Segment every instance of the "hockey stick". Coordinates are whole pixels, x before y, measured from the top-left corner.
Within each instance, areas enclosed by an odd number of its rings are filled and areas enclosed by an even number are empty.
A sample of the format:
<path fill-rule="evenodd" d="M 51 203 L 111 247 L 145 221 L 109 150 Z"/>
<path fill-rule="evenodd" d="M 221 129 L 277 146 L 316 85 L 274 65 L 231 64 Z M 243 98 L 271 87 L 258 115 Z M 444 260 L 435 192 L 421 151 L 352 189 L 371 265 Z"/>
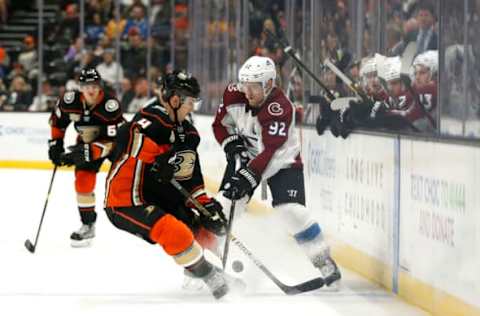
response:
<path fill-rule="evenodd" d="M 231 235 L 232 226 L 234 217 L 235 208 L 236 204 L 236 200 L 232 200 L 231 203 L 229 218 L 227 224 L 226 231 L 226 235 L 229 236 Z M 225 241 L 223 253 L 222 258 L 222 267 L 224 271 L 226 266 L 228 256 L 230 240 L 230 238 L 226 238 Z"/>
<path fill-rule="evenodd" d="M 32 253 L 34 253 L 37 245 L 39 236 L 44 218 L 50 195 L 53 183 L 56 173 L 57 169 L 57 165 L 55 165 L 51 178 L 50 182 L 46 199 L 40 221 L 35 240 L 33 244 L 32 243 L 29 239 L 26 240 L 24 244 L 28 251 Z"/>
<path fill-rule="evenodd" d="M 232 230 L 234 215 L 236 204 L 236 200 L 231 200 L 231 203 L 229 217 L 227 224 L 226 231 L 226 236 L 230 236 Z M 228 256 L 230 240 L 230 238 L 226 238 L 225 240 L 224 249 L 222 257 L 222 267 L 224 271 L 226 266 Z M 236 155 L 235 158 L 235 173 L 240 167 L 240 159 L 238 155 Z"/>
<path fill-rule="evenodd" d="M 300 69 L 304 71 L 309 74 L 312 79 L 322 88 L 325 94 L 324 96 L 328 102 L 334 101 L 335 97 L 327 86 L 307 67 L 300 59 L 294 48 L 291 47 L 286 40 L 282 40 L 273 34 L 270 30 L 266 29 L 265 31 L 268 36 L 282 47 L 285 54 L 286 54 L 294 60 L 298 67 Z"/>
<path fill-rule="evenodd" d="M 341 81 L 345 83 L 345 84 L 349 89 L 360 97 L 365 101 L 370 99 L 364 91 L 360 87 L 334 64 L 333 64 L 329 58 L 328 58 L 324 60 L 324 65 L 330 69 Z"/>
<path fill-rule="evenodd" d="M 237 238 L 233 234 L 227 235 L 227 239 L 231 239 L 233 242 L 259 269 L 287 295 L 294 295 L 318 289 L 324 286 L 324 279 L 320 277 L 295 285 L 291 286 L 287 285 L 282 282 L 276 277 L 272 273 L 260 260 L 256 258 L 248 248 Z M 199 202 L 191 196 L 189 192 L 184 189 L 175 179 L 172 179 L 170 183 L 187 199 L 196 207 L 198 211 L 199 211 L 206 216 L 211 216 L 208 210 Z"/>

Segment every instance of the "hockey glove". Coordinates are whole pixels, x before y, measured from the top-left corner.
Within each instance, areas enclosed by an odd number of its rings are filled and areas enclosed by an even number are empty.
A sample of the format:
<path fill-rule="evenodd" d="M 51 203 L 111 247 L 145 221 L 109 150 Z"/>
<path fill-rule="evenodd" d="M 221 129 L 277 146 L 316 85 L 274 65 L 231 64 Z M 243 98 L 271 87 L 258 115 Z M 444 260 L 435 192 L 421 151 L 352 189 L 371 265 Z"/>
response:
<path fill-rule="evenodd" d="M 92 162 L 101 158 L 107 157 L 110 153 L 112 149 L 113 143 L 105 143 L 95 142 L 89 144 L 83 143 L 79 143 L 73 146 L 69 147 L 70 152 L 64 155 L 64 159 L 66 163 L 74 164 L 77 166 Z"/>
<path fill-rule="evenodd" d="M 225 184 L 224 189 L 225 189 L 223 195 L 227 198 L 231 200 L 238 200 L 242 198 L 247 195 L 251 196 L 256 187 L 258 186 L 261 180 L 261 177 L 257 176 L 254 172 L 247 167 L 244 167 L 237 171 L 237 173 Z"/>
<path fill-rule="evenodd" d="M 205 208 L 210 214 L 210 216 L 207 216 L 200 212 L 199 220 L 201 225 L 206 229 L 218 236 L 222 236 L 226 234 L 226 225 L 227 221 L 223 212 L 222 205 L 218 201 L 213 198 L 209 197 L 205 194 L 203 194 L 196 199 L 205 207 Z M 193 205 L 189 207 L 194 207 Z"/>
<path fill-rule="evenodd" d="M 53 164 L 57 166 L 61 166 L 65 164 L 63 159 L 65 150 L 64 148 L 64 144 L 63 139 L 53 139 L 48 141 L 49 147 L 48 155 Z"/>
<path fill-rule="evenodd" d="M 242 166 L 248 164 L 248 158 L 247 149 L 242 138 L 238 135 L 235 134 L 230 136 L 225 139 L 222 145 L 225 152 L 226 153 L 227 163 L 235 165 L 235 160 L 237 156 L 241 159 Z"/>
<path fill-rule="evenodd" d="M 322 98 L 320 104 L 320 114 L 317 119 L 316 122 L 316 130 L 318 135 L 322 135 L 330 124 L 333 114 L 334 114 L 330 106 L 330 105 L 326 99 Z"/>
<path fill-rule="evenodd" d="M 157 156 L 155 161 L 151 168 L 151 170 L 154 174 L 155 179 L 160 182 L 168 183 L 173 178 L 175 171 L 176 164 L 175 166 L 176 155 L 173 150 L 170 150 L 158 156 Z"/>

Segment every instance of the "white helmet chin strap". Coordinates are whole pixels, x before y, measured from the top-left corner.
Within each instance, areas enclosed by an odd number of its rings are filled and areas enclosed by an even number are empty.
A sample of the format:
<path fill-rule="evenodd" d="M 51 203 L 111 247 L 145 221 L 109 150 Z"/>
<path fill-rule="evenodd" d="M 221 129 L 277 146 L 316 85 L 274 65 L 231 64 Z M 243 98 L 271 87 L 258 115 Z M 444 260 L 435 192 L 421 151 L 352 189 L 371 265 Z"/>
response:
<path fill-rule="evenodd" d="M 272 80 L 272 85 L 267 91 L 266 85 L 268 84 L 268 80 L 267 82 L 262 82 L 262 86 L 264 95 L 264 97 L 261 103 L 262 104 L 264 103 L 272 91 L 274 86 L 273 85 L 273 80 L 271 79 L 269 79 L 269 81 Z"/>

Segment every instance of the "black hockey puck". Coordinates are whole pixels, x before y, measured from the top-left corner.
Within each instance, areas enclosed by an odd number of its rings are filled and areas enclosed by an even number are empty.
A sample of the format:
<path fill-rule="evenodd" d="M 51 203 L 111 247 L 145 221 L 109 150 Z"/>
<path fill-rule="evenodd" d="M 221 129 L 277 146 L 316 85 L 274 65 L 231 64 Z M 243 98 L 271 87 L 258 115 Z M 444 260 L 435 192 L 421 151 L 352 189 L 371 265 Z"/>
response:
<path fill-rule="evenodd" d="M 234 260 L 236 261 L 233 261 L 232 266 L 233 271 L 238 273 L 243 271 L 244 267 L 242 262 L 238 260 Z"/>

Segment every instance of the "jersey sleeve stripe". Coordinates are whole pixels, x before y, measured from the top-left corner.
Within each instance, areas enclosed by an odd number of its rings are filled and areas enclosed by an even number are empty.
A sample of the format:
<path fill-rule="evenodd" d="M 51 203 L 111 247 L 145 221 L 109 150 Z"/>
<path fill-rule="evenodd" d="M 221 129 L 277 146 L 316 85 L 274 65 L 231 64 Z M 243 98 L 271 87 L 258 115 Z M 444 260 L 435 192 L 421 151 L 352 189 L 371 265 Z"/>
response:
<path fill-rule="evenodd" d="M 159 116 L 152 113 L 149 113 L 143 110 L 141 110 L 142 115 L 149 116 L 155 118 L 159 123 L 168 128 L 172 128 L 175 126 L 172 124 L 170 124 L 166 122 Z"/>

